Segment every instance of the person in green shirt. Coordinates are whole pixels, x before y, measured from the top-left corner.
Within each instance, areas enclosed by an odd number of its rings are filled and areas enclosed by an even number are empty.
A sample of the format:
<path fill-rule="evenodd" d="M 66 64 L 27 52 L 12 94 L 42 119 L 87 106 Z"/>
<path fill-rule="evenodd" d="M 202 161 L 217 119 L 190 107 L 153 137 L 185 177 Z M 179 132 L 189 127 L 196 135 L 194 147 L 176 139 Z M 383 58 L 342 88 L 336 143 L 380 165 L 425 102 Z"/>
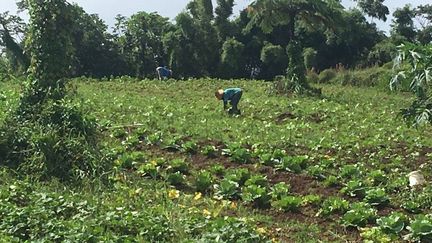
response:
<path fill-rule="evenodd" d="M 224 109 L 225 111 L 228 107 L 228 101 L 231 105 L 233 107 L 227 111 L 231 114 L 241 115 L 239 114 L 241 113 L 238 108 L 238 104 L 242 96 L 243 91 L 239 88 L 229 88 L 224 90 L 222 89 L 218 89 L 215 93 L 216 98 L 219 100 L 223 100 Z"/>

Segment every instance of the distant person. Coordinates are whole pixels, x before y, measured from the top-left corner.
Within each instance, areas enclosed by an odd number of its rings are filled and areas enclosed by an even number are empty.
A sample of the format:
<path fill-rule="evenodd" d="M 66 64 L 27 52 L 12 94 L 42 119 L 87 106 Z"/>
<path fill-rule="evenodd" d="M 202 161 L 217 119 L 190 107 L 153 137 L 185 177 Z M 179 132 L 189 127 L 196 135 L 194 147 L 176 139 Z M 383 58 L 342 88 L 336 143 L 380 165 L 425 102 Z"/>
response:
<path fill-rule="evenodd" d="M 240 115 L 241 113 L 239 109 L 238 108 L 238 104 L 242 96 L 243 91 L 239 88 L 229 88 L 224 90 L 222 89 L 218 89 L 215 93 L 216 98 L 219 100 L 223 100 L 224 109 L 225 111 L 228 107 L 228 102 L 229 100 L 232 107 L 228 111 L 229 114 L 233 114 Z"/>
<path fill-rule="evenodd" d="M 160 66 L 156 68 L 156 69 L 159 79 L 160 80 L 169 78 L 172 74 L 172 70 L 168 69 L 166 66 Z"/>

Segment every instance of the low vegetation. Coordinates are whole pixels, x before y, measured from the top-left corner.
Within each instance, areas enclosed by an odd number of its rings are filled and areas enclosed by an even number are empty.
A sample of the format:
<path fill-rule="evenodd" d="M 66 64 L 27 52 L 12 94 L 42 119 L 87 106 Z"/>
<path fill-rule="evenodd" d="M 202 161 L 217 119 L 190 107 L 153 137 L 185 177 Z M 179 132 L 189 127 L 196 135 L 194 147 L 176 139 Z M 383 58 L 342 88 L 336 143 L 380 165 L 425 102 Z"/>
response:
<path fill-rule="evenodd" d="M 114 169 L 109 171 L 107 183 L 96 179 L 80 185 L 60 185 L 56 180 L 43 183 L 31 183 L 32 177 L 20 179 L 8 169 L 3 170 L 2 197 L 0 209 L 7 218 L 0 227 L 3 236 L 12 239 L 54 240 L 58 239 L 89 240 L 121 239 L 170 241 L 177 238 L 196 240 L 210 240 L 220 236 L 227 241 L 238 240 L 254 241 L 260 239 L 283 241 L 299 240 L 306 236 L 330 241 L 387 239 L 391 241 L 408 237 L 413 240 L 427 239 L 428 234 L 419 224 L 427 224 L 430 211 L 431 188 L 427 186 L 416 191 L 409 188 L 406 175 L 411 171 L 421 168 L 426 176 L 432 169 L 427 162 L 432 155 L 432 144 L 423 131 L 412 130 L 397 118 L 397 107 L 409 103 L 410 95 L 382 92 L 372 88 L 360 88 L 336 85 L 321 85 L 327 96 L 321 99 L 302 97 L 283 97 L 265 93 L 270 84 L 259 81 L 226 81 L 207 79 L 184 81 L 164 81 L 140 80 L 125 77 L 115 80 L 95 80 L 83 78 L 73 80 L 68 89 L 78 91 L 74 99 L 83 101 L 89 112 L 100 125 L 102 153 L 112 159 Z M 241 106 L 244 115 L 237 117 L 228 116 L 211 93 L 220 85 L 244 87 L 245 91 Z M 19 86 L 5 82 L 0 109 L 4 111 L 11 109 L 17 104 Z M 49 216 L 50 212 L 64 212 L 61 217 Z M 24 215 L 28 216 L 18 218 L 13 215 Z"/>

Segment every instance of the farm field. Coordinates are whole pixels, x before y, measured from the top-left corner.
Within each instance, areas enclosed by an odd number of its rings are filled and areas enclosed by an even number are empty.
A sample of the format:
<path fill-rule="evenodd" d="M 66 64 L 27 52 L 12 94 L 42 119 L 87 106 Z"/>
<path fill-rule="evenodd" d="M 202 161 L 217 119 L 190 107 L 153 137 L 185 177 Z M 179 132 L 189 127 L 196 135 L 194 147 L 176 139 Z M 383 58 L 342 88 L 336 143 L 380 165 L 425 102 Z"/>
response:
<path fill-rule="evenodd" d="M 79 186 L 62 184 L 58 182 L 34 183 L 31 178 L 21 178 L 9 169 L 2 169 L 0 188 L 0 239 L 16 240 L 145 242 L 149 241 L 182 242 L 268 242 L 360 242 L 367 239 L 373 242 L 396 242 L 405 239 L 416 241 L 430 241 L 432 222 L 432 189 L 430 185 L 414 190 L 409 187 L 407 173 L 419 169 L 429 181 L 431 172 L 432 144 L 430 129 L 418 129 L 407 127 L 397 112 L 411 102 L 411 95 L 349 86 L 322 85 L 324 98 L 286 97 L 268 93 L 270 82 L 243 80 L 232 81 L 205 79 L 182 81 L 137 80 L 126 78 L 105 81 L 82 78 L 73 80 L 70 87 L 74 96 L 99 123 L 104 154 L 114 160 L 114 170 L 109 172 L 109 183 L 94 180 Z M 223 112 L 222 103 L 213 96 L 218 87 L 241 87 L 245 91 L 239 105 L 243 115 L 232 117 Z M 5 112 L 18 104 L 19 85 L 7 82 L 0 84 L 0 121 L 5 118 Z"/>

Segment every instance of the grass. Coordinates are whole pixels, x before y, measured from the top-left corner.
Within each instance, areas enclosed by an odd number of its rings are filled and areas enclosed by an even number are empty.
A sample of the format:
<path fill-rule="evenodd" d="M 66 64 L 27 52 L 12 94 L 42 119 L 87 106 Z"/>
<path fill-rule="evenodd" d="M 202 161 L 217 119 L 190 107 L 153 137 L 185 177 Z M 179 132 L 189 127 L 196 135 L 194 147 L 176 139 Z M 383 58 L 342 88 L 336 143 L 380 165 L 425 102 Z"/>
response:
<path fill-rule="evenodd" d="M 97 240 L 117 239 L 173 241 L 180 239 L 186 241 L 209 240 L 216 235 L 228 237 L 224 232 L 235 232 L 234 236 L 253 241 L 251 237 L 263 237 L 283 241 L 307 242 L 319 239 L 323 241 L 356 241 L 360 239 L 359 231 L 341 226 L 341 212 L 328 218 L 316 217 L 321 206 L 302 206 L 299 212 L 279 212 L 274 209 L 254 209 L 238 200 L 215 199 L 215 188 L 198 200 L 194 200 L 196 193 L 190 185 L 197 169 L 208 169 L 215 164 L 221 164 L 222 168 L 246 168 L 253 173 L 266 175 L 271 185 L 279 179 L 291 184 L 292 194 L 303 197 L 311 193 L 318 193 L 323 200 L 330 196 L 345 198 L 351 202 L 363 201 L 362 197 L 352 197 L 339 191 L 351 181 L 356 179 L 369 188 L 384 188 L 390 199 L 390 206 L 378 208 L 378 218 L 393 210 L 403 210 L 403 205 L 408 201 L 416 203 L 427 201 L 430 195 L 429 191 L 419 192 L 419 197 L 412 197 L 405 177 L 408 172 L 420 168 L 426 176 L 432 169 L 427 163 L 432 154 L 431 130 L 408 128 L 397 114 L 399 110 L 409 104 L 412 97 L 408 94 L 387 92 L 373 88 L 330 85 L 321 85 L 325 97 L 321 99 L 302 97 L 285 97 L 269 94 L 266 89 L 270 83 L 246 80 L 231 81 L 206 79 L 182 81 L 130 80 L 125 78 L 109 81 L 101 81 L 81 78 L 72 81 L 72 89 L 77 91 L 75 98 L 86 103 L 91 113 L 103 127 L 102 131 L 105 150 L 119 156 L 142 152 L 145 159 L 133 161 L 131 165 L 117 164 L 109 185 L 67 186 L 53 182 L 46 184 L 25 182 L 36 195 L 28 198 L 29 204 L 10 203 L 10 186 L 21 181 L 9 174 L 1 189 L 3 193 L 0 208 L 5 214 L 27 209 L 31 219 L 38 222 L 22 221 L 32 230 L 23 236 L 6 230 L 15 222 L 9 221 L 0 226 L 0 236 L 9 237 L 42 239 L 43 225 L 49 223 L 60 226 L 47 231 L 56 232 L 64 239 L 90 234 Z M 165 164 L 157 168 L 161 178 L 154 180 L 139 175 L 136 168 L 162 158 L 168 162 L 176 158 L 183 158 L 190 166 L 190 173 L 185 173 L 186 185 L 174 187 L 166 180 Z M 63 197 L 77 209 L 80 202 L 86 202 L 85 210 L 90 214 L 73 214 L 68 218 L 51 221 L 46 218 L 38 219 L 37 210 L 46 210 L 45 193 L 52 198 Z M 285 150 L 287 156 L 307 156 L 307 169 L 300 168 L 300 174 L 263 165 L 258 156 L 277 149 Z M 222 103 L 214 98 L 214 90 L 220 87 L 241 87 L 245 91 L 239 106 L 243 114 L 238 117 L 231 117 L 223 112 Z M 5 112 L 17 103 L 19 87 L 15 84 L 1 83 L 0 121 L 5 118 Z M 220 156 L 220 152 L 237 144 L 246 148 L 243 152 L 251 154 L 250 164 L 237 164 L 225 156 Z M 170 141 L 175 141 L 180 148 L 185 141 L 195 141 L 198 147 L 196 153 L 162 149 Z M 218 155 L 211 159 L 203 157 L 199 151 L 203 145 L 216 145 Z M 316 169 L 326 178 L 332 176 L 337 180 L 326 186 L 318 179 L 313 177 L 312 168 Z M 378 182 L 371 180 L 378 170 L 382 172 L 387 180 Z M 430 213 L 430 208 L 424 203 L 419 207 L 420 213 Z M 237 227 L 245 221 L 248 227 L 244 233 Z M 147 145 L 150 136 L 157 137 L 156 142 Z M 178 198 L 169 198 L 172 191 L 179 192 Z M 138 221 L 133 216 L 137 213 L 146 220 Z M 350 173 L 350 165 L 358 169 L 358 173 Z M 154 232 L 143 232 L 144 229 L 154 229 Z M 405 212 L 411 218 L 416 214 Z M 218 223 L 229 218 L 228 223 Z M 216 178 L 216 185 L 223 176 Z M 80 228 L 80 220 L 86 223 Z M 33 203 L 36 208 L 27 208 Z M 69 225 L 73 230 L 64 230 Z M 367 227 L 376 225 L 372 222 Z"/>

